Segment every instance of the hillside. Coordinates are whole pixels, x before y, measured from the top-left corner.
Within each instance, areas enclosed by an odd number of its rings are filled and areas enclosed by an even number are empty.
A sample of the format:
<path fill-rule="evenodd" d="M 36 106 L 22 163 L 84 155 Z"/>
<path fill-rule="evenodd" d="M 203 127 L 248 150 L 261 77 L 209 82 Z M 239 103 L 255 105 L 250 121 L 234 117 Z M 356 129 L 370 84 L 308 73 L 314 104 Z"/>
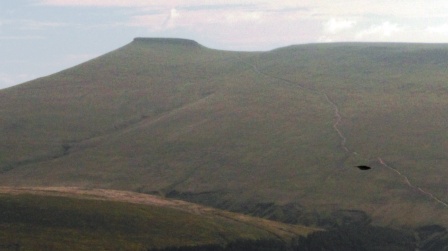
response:
<path fill-rule="evenodd" d="M 413 228 L 435 224 L 448 227 L 448 198 L 446 193 L 448 156 L 447 114 L 448 106 L 448 46 L 423 44 L 328 44 L 291 46 L 267 52 L 234 52 L 209 49 L 193 41 L 176 39 L 147 39 L 139 38 L 122 48 L 70 69 L 11 88 L 0 91 L 0 169 L 0 185 L 11 186 L 70 186 L 126 190 L 172 197 L 287 222 L 326 227 L 354 223 Z M 367 165 L 373 168 L 368 171 L 357 170 L 356 165 Z"/>
<path fill-rule="evenodd" d="M 154 196 L 120 191 L 53 187 L 49 188 L 18 188 L 0 187 L 0 247 L 3 251 L 5 248 L 25 250 L 147 250 L 159 248 L 180 247 L 191 247 L 209 245 L 215 245 L 224 246 L 237 241 L 258 241 L 263 240 L 283 243 L 299 236 L 304 236 L 317 230 L 309 228 L 278 223 L 214 209 L 180 201 L 164 199 Z"/>

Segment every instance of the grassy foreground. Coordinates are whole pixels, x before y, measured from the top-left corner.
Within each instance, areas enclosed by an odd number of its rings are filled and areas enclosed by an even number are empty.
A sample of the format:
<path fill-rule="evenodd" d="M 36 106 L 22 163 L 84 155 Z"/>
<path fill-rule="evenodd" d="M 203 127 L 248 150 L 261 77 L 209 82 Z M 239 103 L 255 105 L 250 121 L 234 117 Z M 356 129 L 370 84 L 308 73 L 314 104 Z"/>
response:
<path fill-rule="evenodd" d="M 158 248 L 212 245 L 224 245 L 237 241 L 265 240 L 286 241 L 288 237 L 271 227 L 268 221 L 261 222 L 246 216 L 223 212 L 187 203 L 148 196 L 142 195 L 126 193 L 127 199 L 134 197 L 133 201 L 119 201 L 126 200 L 118 191 L 101 191 L 102 195 L 97 191 L 72 191 L 53 189 L 52 191 L 27 189 L 7 191 L 3 187 L 0 193 L 0 250 L 58 250 L 146 250 Z M 290 237 L 312 232 L 311 229 L 294 232 Z M 289 225 L 285 225 L 282 229 L 288 229 Z M 110 197 L 113 193 L 115 202 Z"/>

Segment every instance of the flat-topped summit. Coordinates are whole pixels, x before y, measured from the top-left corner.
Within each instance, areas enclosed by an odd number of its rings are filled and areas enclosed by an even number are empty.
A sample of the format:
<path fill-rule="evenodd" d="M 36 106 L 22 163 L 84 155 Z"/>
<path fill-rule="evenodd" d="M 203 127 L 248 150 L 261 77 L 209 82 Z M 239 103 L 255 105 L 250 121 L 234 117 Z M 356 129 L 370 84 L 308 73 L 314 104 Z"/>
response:
<path fill-rule="evenodd" d="M 179 45 L 183 46 L 200 47 L 204 47 L 194 40 L 177 38 L 150 38 L 136 37 L 138 38 L 134 38 L 133 42 L 138 43 L 158 44 L 159 45 Z"/>

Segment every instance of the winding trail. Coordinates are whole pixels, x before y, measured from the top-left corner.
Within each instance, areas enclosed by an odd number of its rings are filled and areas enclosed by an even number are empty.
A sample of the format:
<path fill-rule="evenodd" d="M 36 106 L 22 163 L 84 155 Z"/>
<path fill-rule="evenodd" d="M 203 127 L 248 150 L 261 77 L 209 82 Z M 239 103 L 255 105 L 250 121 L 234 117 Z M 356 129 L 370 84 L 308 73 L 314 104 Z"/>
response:
<path fill-rule="evenodd" d="M 346 138 L 338 127 L 341 121 L 342 121 L 342 117 L 340 114 L 338 106 L 330 99 L 326 93 L 323 93 L 323 94 L 328 102 L 329 103 L 332 105 L 334 109 L 335 117 L 336 118 L 333 125 L 333 129 L 336 131 L 339 136 L 341 140 L 340 146 L 344 149 L 345 152 L 350 153 L 349 149 L 346 146 L 347 139 Z"/>
<path fill-rule="evenodd" d="M 448 208 L 448 204 L 437 197 L 431 193 L 426 191 L 419 187 L 412 184 L 407 176 L 401 173 L 401 172 L 394 168 L 388 165 L 382 158 L 378 157 L 378 160 L 381 165 L 396 173 L 403 178 L 406 184 L 411 188 L 418 191 L 436 202 L 441 205 L 447 208 Z"/>
<path fill-rule="evenodd" d="M 61 145 L 61 149 L 59 151 L 49 152 L 40 156 L 36 156 L 26 159 L 0 165 L 0 174 L 8 172 L 12 170 L 23 166 L 48 162 L 63 158 L 73 153 L 97 146 L 101 144 L 105 144 L 104 140 L 114 136 L 122 135 L 167 119 L 180 112 L 191 108 L 203 102 L 207 102 L 209 98 L 214 96 L 214 93 L 210 93 L 196 100 L 182 104 L 177 107 L 174 107 L 167 111 L 159 114 L 155 114 L 152 116 L 143 116 L 137 119 L 127 121 L 121 125 L 113 128 L 114 129 L 107 129 L 91 137 L 82 139 L 76 139 L 69 144 Z"/>
<path fill-rule="evenodd" d="M 302 84 L 289 80 L 275 76 L 270 75 L 259 70 L 257 66 L 253 64 L 246 62 L 240 57 L 241 62 L 247 65 L 252 67 L 253 71 L 259 74 L 272 79 L 279 80 L 288 84 L 288 85 L 292 85 L 296 87 L 300 87 L 302 89 L 308 90 L 308 91 L 319 94 L 324 96 L 328 103 L 333 107 L 334 111 L 335 120 L 333 124 L 333 128 L 334 130 L 338 135 L 341 141 L 340 144 L 341 148 L 348 154 L 350 153 L 349 149 L 346 146 L 347 139 L 346 138 L 342 132 L 338 127 L 342 120 L 342 116 L 340 114 L 338 106 L 330 99 L 326 93 L 320 90 L 313 89 L 309 87 L 303 86 Z"/>
<path fill-rule="evenodd" d="M 243 59 L 240 58 L 240 59 L 243 63 L 248 65 L 252 67 L 254 72 L 255 72 L 268 78 L 269 78 L 281 81 L 293 86 L 302 88 L 303 89 L 314 92 L 315 90 L 306 87 L 299 83 L 289 80 L 274 76 L 268 74 L 260 71 L 257 66 L 250 63 L 244 62 Z"/>
<path fill-rule="evenodd" d="M 339 126 L 342 121 L 342 117 L 340 113 L 340 110 L 336 103 L 332 101 L 326 93 L 320 90 L 311 89 L 293 81 L 281 78 L 264 73 L 259 70 L 257 66 L 246 62 L 245 63 L 241 57 L 240 59 L 243 63 L 248 65 L 252 67 L 255 72 L 259 74 L 273 79 L 280 80 L 288 84 L 288 85 L 292 84 L 306 90 L 323 95 L 328 103 L 333 107 L 335 119 L 332 127 L 338 135 L 340 139 L 340 147 L 344 150 L 347 155 L 352 153 L 356 154 L 348 149 L 346 145 L 347 139 L 342 132 Z M 448 209 L 448 203 L 443 201 L 437 197 L 433 194 L 417 186 L 412 184 L 408 177 L 396 169 L 390 166 L 380 157 L 378 157 L 378 162 L 383 166 L 402 177 L 404 181 L 407 186 L 415 191 L 420 193 L 439 204 Z"/>

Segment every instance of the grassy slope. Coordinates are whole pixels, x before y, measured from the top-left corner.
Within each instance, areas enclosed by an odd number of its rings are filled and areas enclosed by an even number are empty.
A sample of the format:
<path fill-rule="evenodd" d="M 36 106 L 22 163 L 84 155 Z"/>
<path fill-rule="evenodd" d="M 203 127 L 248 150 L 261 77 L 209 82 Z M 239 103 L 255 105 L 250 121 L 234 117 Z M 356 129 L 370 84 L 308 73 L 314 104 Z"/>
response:
<path fill-rule="evenodd" d="M 140 250 L 176 246 L 192 246 L 210 244 L 225 244 L 239 240 L 250 240 L 269 239 L 278 240 L 279 236 L 285 241 L 292 237 L 312 232 L 312 230 L 258 220 L 248 217 L 180 202 L 148 196 L 110 191 L 66 189 L 62 188 L 42 189 L 33 188 L 23 189 L 2 188 L 0 195 L 0 246 L 13 248 L 19 245 L 21 250 Z"/>
<path fill-rule="evenodd" d="M 327 94 L 339 108 L 342 118 L 340 128 L 347 139 L 348 156 L 345 165 L 369 164 L 377 168 L 370 174 L 357 177 L 344 172 L 343 176 L 338 175 L 325 189 L 336 190 L 343 195 L 355 190 L 366 200 L 374 201 L 374 213 L 381 219 L 387 218 L 383 213 L 392 213 L 393 219 L 411 222 L 432 215 L 434 222 L 446 222 L 446 205 L 437 202 L 415 188 L 420 187 L 446 202 L 446 170 L 444 166 L 448 165 L 447 150 L 446 117 L 448 86 L 446 80 L 448 76 L 445 70 L 447 66 L 448 50 L 447 45 L 365 44 L 337 44 L 328 46 L 312 46 L 306 50 L 297 50 L 292 54 L 294 47 L 275 51 L 259 61 L 272 61 L 266 71 L 273 75 L 277 74 L 286 79 L 304 84 L 311 89 Z M 407 187 L 405 178 L 379 164 L 378 157 L 383 159 L 407 177 L 413 187 Z M 295 62 L 295 58 L 306 58 Z M 319 73 L 310 69 L 320 69 Z M 307 69 L 302 72 L 295 69 Z"/>
<path fill-rule="evenodd" d="M 66 185 L 89 186 L 164 193 L 172 190 L 195 193 L 210 192 L 220 195 L 219 200 L 234 203 L 258 202 L 295 203 L 310 209 L 359 209 L 370 213 L 378 223 L 405 225 L 436 223 L 448 224 L 446 207 L 406 184 L 404 178 L 378 162 L 378 157 L 407 176 L 414 186 L 423 188 L 445 201 L 447 151 L 446 116 L 448 87 L 446 83 L 448 47 L 443 45 L 371 44 L 340 44 L 293 46 L 268 52 L 241 53 L 210 50 L 190 41 L 174 40 L 138 40 L 114 52 L 61 73 L 0 92 L 1 122 L 0 166 L 6 171 L 0 176 L 1 184 Z M 342 120 L 337 126 L 346 138 L 347 153 L 341 148 L 341 138 L 334 129 L 335 115 L 333 105 L 326 100 L 325 95 L 338 107 Z M 367 164 L 376 168 L 369 172 L 360 172 L 350 167 L 358 164 Z"/>

